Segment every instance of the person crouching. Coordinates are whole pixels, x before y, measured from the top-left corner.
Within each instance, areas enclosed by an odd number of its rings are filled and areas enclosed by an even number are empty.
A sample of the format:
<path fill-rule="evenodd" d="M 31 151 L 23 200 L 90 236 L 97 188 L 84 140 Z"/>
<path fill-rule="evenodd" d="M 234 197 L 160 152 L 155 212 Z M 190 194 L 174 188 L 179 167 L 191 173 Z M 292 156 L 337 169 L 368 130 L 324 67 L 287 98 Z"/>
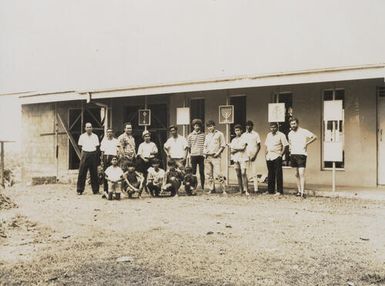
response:
<path fill-rule="evenodd" d="M 197 178 L 196 175 L 193 174 L 193 170 L 192 167 L 186 167 L 185 169 L 185 173 L 183 181 L 183 186 L 184 184 L 185 191 L 188 196 L 196 195 L 197 182 Z"/>
<path fill-rule="evenodd" d="M 118 161 L 116 156 L 113 156 L 111 160 L 111 166 L 108 167 L 105 171 L 105 179 L 107 180 L 108 186 L 107 192 L 105 192 L 104 198 L 105 196 L 108 200 L 112 200 L 114 196 L 116 200 L 120 200 L 121 196 L 120 189 L 121 191 L 121 182 L 123 179 L 123 171 L 118 165 Z"/>
<path fill-rule="evenodd" d="M 183 179 L 183 175 L 181 171 L 177 168 L 176 163 L 174 160 L 169 160 L 168 165 L 168 169 L 165 175 L 164 184 L 162 187 L 162 193 L 163 191 L 170 192 L 171 197 L 172 196 L 178 196 L 178 191 L 181 185 L 181 183 Z"/>
<path fill-rule="evenodd" d="M 160 163 L 159 159 L 156 158 L 152 160 L 152 167 L 151 167 L 146 171 L 148 172 L 146 184 L 147 188 L 152 196 L 158 197 L 161 191 L 162 186 L 165 175 L 165 171 L 164 170 L 160 168 Z"/>
<path fill-rule="evenodd" d="M 142 174 L 136 171 L 135 164 L 131 161 L 127 163 L 127 171 L 124 175 L 124 177 L 127 187 L 126 185 L 126 190 L 125 190 L 128 196 L 128 198 L 132 198 L 133 194 L 137 193 L 138 194 L 138 198 L 141 198 L 142 190 L 143 192 L 144 182 L 144 178 Z"/>

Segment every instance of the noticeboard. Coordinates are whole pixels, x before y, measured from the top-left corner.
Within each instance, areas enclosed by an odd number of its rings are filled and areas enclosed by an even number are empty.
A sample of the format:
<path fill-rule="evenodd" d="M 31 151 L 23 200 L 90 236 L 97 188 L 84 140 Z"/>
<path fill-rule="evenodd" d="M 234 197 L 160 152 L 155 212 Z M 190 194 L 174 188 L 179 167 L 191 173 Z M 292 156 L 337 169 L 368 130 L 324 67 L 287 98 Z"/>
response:
<path fill-rule="evenodd" d="M 342 142 L 324 142 L 324 161 L 331 162 L 342 162 L 343 160 L 343 146 Z"/>
<path fill-rule="evenodd" d="M 139 109 L 138 112 L 138 125 L 141 126 L 150 126 L 151 124 L 151 110 L 149 109 Z"/>
<path fill-rule="evenodd" d="M 324 121 L 338 121 L 343 120 L 343 101 L 341 100 L 335 100 L 331 101 L 324 101 L 324 117 L 323 115 Z"/>
<path fill-rule="evenodd" d="M 234 122 L 234 106 L 232 105 L 220 105 L 219 108 L 219 123 L 222 124 L 233 124 Z"/>

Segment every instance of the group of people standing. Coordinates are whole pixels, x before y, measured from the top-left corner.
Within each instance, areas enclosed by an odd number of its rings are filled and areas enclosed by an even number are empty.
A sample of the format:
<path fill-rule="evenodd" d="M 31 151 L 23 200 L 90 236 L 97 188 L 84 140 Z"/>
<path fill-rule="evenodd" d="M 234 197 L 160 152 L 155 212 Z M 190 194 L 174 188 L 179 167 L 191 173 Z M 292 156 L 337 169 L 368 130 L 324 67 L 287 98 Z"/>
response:
<path fill-rule="evenodd" d="M 175 197 L 183 185 L 187 195 L 194 195 L 198 186 L 196 174 L 198 170 L 200 179 L 200 186 L 203 191 L 207 182 L 209 194 L 218 191 L 219 186 L 226 195 L 226 178 L 221 167 L 222 155 L 227 146 L 231 154 L 231 159 L 236 172 L 240 192 L 249 195 L 248 187 L 249 181 L 253 183 L 254 192 L 258 192 L 257 164 L 256 160 L 261 148 L 261 140 L 259 134 L 253 130 L 253 121 L 246 121 L 244 130 L 242 125 L 238 124 L 234 126 L 235 137 L 227 144 L 223 133 L 217 129 L 214 121 L 210 120 L 206 122 L 207 133 L 203 132 L 203 122 L 199 119 L 194 119 L 191 123 L 193 130 L 186 138 L 178 133 L 178 127 L 173 125 L 169 127 L 170 136 L 163 146 L 163 150 L 167 156 L 167 170 L 162 170 L 159 158 L 159 150 L 155 143 L 151 141 L 151 133 L 146 130 L 142 133 L 143 141 L 136 150 L 136 143 L 132 134 L 133 130 L 131 124 L 127 122 L 123 133 L 118 138 L 114 138 L 112 129 L 108 129 L 106 135 L 101 142 L 99 147 L 99 139 L 92 131 L 91 123 L 86 123 L 85 128 L 86 132 L 80 136 L 78 144 L 82 149 L 77 186 L 77 192 L 80 196 L 84 192 L 87 170 L 90 171 L 92 192 L 95 194 L 99 193 L 99 182 L 97 170 L 99 163 L 98 155 L 100 150 L 100 161 L 103 168 L 103 180 L 104 190 L 103 197 L 120 199 L 121 190 L 130 197 L 136 193 L 140 197 L 143 190 L 147 191 L 153 196 L 158 196 L 165 192 Z M 287 136 L 279 131 L 277 123 L 270 123 L 270 131 L 267 135 L 265 142 L 265 155 L 268 172 L 268 188 L 267 193 L 283 194 L 282 158 L 285 153 L 290 152 L 291 166 L 296 168 L 298 195 L 304 197 L 304 173 L 307 155 L 306 150 L 308 145 L 316 140 L 316 136 L 308 130 L 299 127 L 297 119 L 291 118 L 290 123 L 291 130 Z"/>

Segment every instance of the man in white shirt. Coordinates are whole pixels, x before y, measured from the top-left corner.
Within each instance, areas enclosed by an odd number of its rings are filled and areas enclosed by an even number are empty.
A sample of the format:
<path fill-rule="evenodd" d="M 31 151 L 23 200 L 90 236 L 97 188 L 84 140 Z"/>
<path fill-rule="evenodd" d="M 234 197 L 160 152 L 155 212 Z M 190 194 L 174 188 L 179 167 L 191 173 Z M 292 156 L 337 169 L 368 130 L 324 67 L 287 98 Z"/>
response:
<path fill-rule="evenodd" d="M 278 124 L 274 122 L 275 123 L 270 123 L 270 131 L 267 135 L 265 143 L 266 149 L 266 160 L 268 171 L 268 193 L 272 194 L 275 193 L 275 185 L 277 188 L 277 195 L 283 195 L 283 185 L 282 162 L 282 157 L 286 150 L 289 144 L 288 143 L 286 137 L 283 133 L 278 131 Z"/>
<path fill-rule="evenodd" d="M 91 178 L 91 184 L 92 190 L 94 194 L 99 194 L 99 185 L 97 169 L 98 163 L 98 159 L 97 150 L 99 146 L 99 139 L 97 135 L 92 132 L 92 123 L 86 123 L 85 128 L 86 132 L 80 135 L 78 143 L 82 150 L 81 155 L 78 177 L 77 184 L 77 192 L 80 196 L 84 191 L 87 172 L 89 169 Z"/>
<path fill-rule="evenodd" d="M 288 135 L 289 142 L 290 146 L 290 158 L 292 167 L 296 168 L 296 172 L 297 184 L 298 191 L 297 196 L 304 197 L 305 175 L 305 170 L 307 158 L 307 146 L 316 140 L 317 138 L 313 133 L 305 129 L 299 127 L 299 122 L 297 118 L 293 118 L 289 121 L 291 130 Z"/>
<path fill-rule="evenodd" d="M 174 160 L 177 164 L 178 167 L 184 167 L 186 162 L 187 153 L 188 145 L 187 140 L 182 136 L 178 134 L 178 130 L 176 126 L 172 125 L 169 129 L 171 136 L 166 142 L 164 145 L 164 150 L 167 156 L 168 161 L 169 160 Z"/>
<path fill-rule="evenodd" d="M 104 172 L 111 165 L 112 157 L 117 156 L 117 152 L 119 147 L 119 141 L 115 138 L 113 136 L 113 131 L 110 127 L 107 131 L 106 136 L 102 139 L 100 147 L 101 153 L 101 160 L 103 164 L 103 168 Z M 108 184 L 107 180 L 104 180 L 104 192 L 108 194 Z"/>
<path fill-rule="evenodd" d="M 258 188 L 257 167 L 257 163 L 256 159 L 261 147 L 260 146 L 260 142 L 261 142 L 259 134 L 253 130 L 253 126 L 254 126 L 253 122 L 249 120 L 245 123 L 246 131 L 242 134 L 242 138 L 246 144 L 246 148 L 245 153 L 248 158 L 246 166 L 247 166 L 247 173 L 248 179 L 253 181 L 254 192 L 258 192 Z"/>
<path fill-rule="evenodd" d="M 207 177 L 209 181 L 210 186 L 209 190 L 209 194 L 215 192 L 215 180 L 222 186 L 223 194 L 226 194 L 225 177 L 222 173 L 221 168 L 221 155 L 226 146 L 225 139 L 223 133 L 218 130 L 216 130 L 214 121 L 210 120 L 206 124 L 208 131 L 205 138 L 204 145 L 203 153 L 206 159 L 205 160 L 207 173 Z"/>

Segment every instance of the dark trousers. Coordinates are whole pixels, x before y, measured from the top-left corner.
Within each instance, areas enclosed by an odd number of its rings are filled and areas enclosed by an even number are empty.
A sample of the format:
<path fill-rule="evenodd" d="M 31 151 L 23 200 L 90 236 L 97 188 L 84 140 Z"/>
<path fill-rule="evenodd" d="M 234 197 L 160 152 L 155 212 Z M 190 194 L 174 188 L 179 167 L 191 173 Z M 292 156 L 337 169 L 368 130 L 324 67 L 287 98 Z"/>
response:
<path fill-rule="evenodd" d="M 270 193 L 274 193 L 275 191 L 275 184 L 277 187 L 277 192 L 281 193 L 282 195 L 283 191 L 283 184 L 282 163 L 282 157 L 278 157 L 277 159 L 269 161 L 267 159 L 268 177 L 268 192 Z"/>
<path fill-rule="evenodd" d="M 159 186 L 152 184 L 154 183 L 151 183 L 147 184 L 147 187 L 151 195 L 151 196 L 155 196 L 158 197 L 161 191 L 161 188 Z"/>
<path fill-rule="evenodd" d="M 112 155 L 104 155 L 103 158 L 103 171 L 105 172 L 106 169 L 110 166 L 111 166 L 111 162 L 113 157 L 115 157 Z M 108 193 L 108 182 L 104 177 L 103 182 L 104 192 Z"/>
<path fill-rule="evenodd" d="M 84 192 L 87 173 L 88 169 L 90 171 L 91 181 L 91 185 L 93 193 L 98 193 L 99 191 L 99 183 L 97 170 L 98 162 L 98 156 L 96 151 L 94 152 L 88 152 L 82 151 L 81 159 L 80 162 L 78 178 L 77 183 L 77 192 L 83 193 L 83 190 Z"/>
<path fill-rule="evenodd" d="M 193 170 L 193 174 L 195 175 L 197 170 L 197 166 L 199 165 L 199 171 L 201 184 L 202 190 L 204 187 L 205 180 L 204 163 L 204 156 L 191 156 L 191 165 Z"/>

